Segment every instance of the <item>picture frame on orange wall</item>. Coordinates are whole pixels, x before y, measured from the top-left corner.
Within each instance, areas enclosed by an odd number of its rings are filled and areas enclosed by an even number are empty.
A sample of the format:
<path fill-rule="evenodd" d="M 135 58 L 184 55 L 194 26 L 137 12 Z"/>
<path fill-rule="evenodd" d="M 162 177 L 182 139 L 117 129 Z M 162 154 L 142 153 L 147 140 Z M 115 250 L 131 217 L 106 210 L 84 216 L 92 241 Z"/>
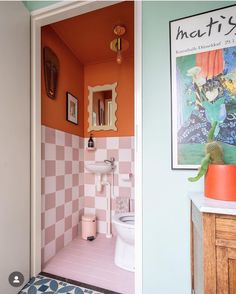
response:
<path fill-rule="evenodd" d="M 78 125 L 78 100 L 74 95 L 69 92 L 66 92 L 66 120 L 74 124 Z"/>

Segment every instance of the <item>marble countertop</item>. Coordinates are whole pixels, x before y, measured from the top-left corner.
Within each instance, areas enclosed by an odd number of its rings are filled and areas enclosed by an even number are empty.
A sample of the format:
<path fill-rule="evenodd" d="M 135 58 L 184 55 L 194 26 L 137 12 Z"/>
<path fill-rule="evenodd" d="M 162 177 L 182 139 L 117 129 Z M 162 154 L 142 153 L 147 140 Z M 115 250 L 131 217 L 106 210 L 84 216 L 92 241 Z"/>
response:
<path fill-rule="evenodd" d="M 236 215 L 236 202 L 226 201 L 215 200 L 210 198 L 205 197 L 203 193 L 201 192 L 190 192 L 189 191 L 188 196 L 190 199 L 198 209 L 200 212 L 211 213 L 223 214 L 230 215 Z"/>

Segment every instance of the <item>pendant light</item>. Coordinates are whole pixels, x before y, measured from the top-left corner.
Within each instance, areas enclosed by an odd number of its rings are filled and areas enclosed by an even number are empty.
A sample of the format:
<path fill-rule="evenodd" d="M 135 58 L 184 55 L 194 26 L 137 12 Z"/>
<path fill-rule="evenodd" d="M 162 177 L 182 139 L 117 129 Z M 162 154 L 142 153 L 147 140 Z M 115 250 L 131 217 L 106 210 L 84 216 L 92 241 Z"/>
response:
<path fill-rule="evenodd" d="M 120 25 L 116 25 L 118 26 L 115 26 L 113 31 L 116 36 L 116 38 L 110 42 L 110 49 L 115 52 L 117 53 L 116 60 L 118 64 L 121 64 L 122 62 L 122 52 L 126 51 L 129 47 L 129 42 L 123 38 L 121 37 L 126 33 L 126 29 L 125 26 Z"/>

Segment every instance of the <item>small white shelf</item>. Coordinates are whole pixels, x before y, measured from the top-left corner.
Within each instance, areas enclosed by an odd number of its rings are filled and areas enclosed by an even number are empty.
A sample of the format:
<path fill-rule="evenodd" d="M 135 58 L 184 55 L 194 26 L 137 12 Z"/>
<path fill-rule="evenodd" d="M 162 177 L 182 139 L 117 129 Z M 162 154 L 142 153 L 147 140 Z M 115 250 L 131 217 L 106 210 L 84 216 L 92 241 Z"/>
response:
<path fill-rule="evenodd" d="M 97 149 L 94 147 L 86 147 L 86 150 L 89 151 L 95 151 Z"/>

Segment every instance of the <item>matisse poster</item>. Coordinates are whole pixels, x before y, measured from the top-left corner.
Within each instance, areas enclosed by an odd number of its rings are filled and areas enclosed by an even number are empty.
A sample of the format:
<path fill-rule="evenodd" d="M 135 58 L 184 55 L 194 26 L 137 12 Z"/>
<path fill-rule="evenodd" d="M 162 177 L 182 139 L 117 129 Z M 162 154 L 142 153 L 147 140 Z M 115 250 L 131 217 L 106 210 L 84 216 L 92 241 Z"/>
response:
<path fill-rule="evenodd" d="M 216 120 L 218 124 L 214 136 L 217 141 L 220 141 L 224 151 L 224 157 L 225 163 L 236 163 L 236 5 L 177 20 L 170 21 L 171 61 L 172 122 L 172 169 L 193 169 L 199 166 L 204 155 L 204 147 L 207 140 L 208 131 Z"/>

